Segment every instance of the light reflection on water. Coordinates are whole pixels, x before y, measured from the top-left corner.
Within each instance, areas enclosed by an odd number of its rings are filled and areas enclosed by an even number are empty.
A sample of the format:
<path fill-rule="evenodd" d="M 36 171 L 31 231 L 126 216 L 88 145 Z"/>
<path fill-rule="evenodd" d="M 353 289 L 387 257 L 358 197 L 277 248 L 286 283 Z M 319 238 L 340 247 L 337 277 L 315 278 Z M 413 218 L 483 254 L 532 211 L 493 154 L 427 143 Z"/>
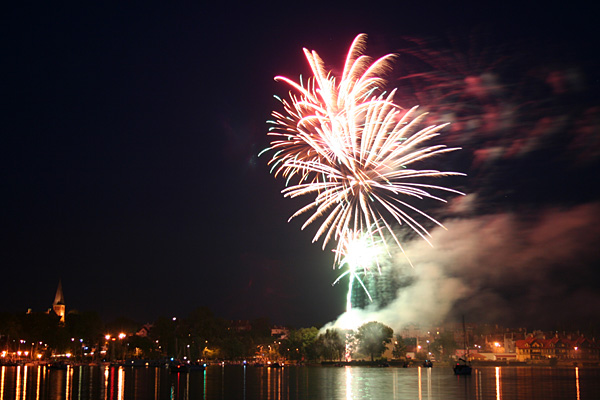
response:
<path fill-rule="evenodd" d="M 580 400 L 580 395 L 579 378 L 579 368 L 577 367 L 575 367 L 576 383 L 576 388 L 577 400 Z"/>
<path fill-rule="evenodd" d="M 495 367 L 496 388 L 496 400 L 501 400 L 500 383 L 500 367 Z"/>
<path fill-rule="evenodd" d="M 421 368 L 317 367 L 287 367 L 279 369 L 247 366 L 210 366 L 205 370 L 171 374 L 167 368 L 106 366 L 70 366 L 65 370 L 51 370 L 44 366 L 0 366 L 0 399 L 31 400 L 113 400 L 136 399 L 172 400 L 205 399 L 256 399 L 279 400 L 314 399 L 352 400 L 357 399 L 413 399 L 426 400 L 449 399 L 501 400 L 524 399 L 570 399 L 583 400 L 600 398 L 600 368 L 502 367 L 474 368 L 472 376 L 454 376 L 450 367 Z"/>
<path fill-rule="evenodd" d="M 352 390 L 352 367 L 348 366 L 345 367 L 346 387 L 346 398 L 347 400 L 351 400 L 353 399 Z"/>

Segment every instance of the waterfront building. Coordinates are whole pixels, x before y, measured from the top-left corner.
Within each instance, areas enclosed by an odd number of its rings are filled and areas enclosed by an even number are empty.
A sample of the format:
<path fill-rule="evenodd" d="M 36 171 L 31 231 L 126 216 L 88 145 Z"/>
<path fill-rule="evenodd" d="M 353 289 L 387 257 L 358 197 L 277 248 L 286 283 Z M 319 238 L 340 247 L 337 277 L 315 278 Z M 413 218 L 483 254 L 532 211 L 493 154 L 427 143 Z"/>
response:
<path fill-rule="evenodd" d="M 560 360 L 578 359 L 593 360 L 599 360 L 600 346 L 595 340 L 591 340 L 581 336 L 574 338 L 556 335 L 549 339 L 532 336 L 522 340 L 518 340 L 515 342 L 518 361 L 542 360 L 553 358 Z"/>

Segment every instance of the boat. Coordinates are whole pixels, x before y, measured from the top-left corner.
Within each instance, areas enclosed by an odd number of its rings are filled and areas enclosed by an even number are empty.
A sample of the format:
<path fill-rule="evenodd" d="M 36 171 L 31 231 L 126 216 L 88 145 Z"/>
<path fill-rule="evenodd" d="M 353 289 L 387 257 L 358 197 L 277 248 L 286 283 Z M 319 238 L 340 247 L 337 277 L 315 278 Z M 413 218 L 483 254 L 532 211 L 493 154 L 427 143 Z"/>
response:
<path fill-rule="evenodd" d="M 187 373 L 189 370 L 188 365 L 180 362 L 174 362 L 169 365 L 169 369 L 171 373 Z"/>
<path fill-rule="evenodd" d="M 423 364 L 423 367 L 428 368 L 432 368 L 433 366 L 433 364 L 431 360 L 425 360 Z"/>
<path fill-rule="evenodd" d="M 465 323 L 464 314 L 462 323 L 463 325 L 463 344 L 465 352 L 465 358 L 459 358 L 457 363 L 453 366 L 453 370 L 455 375 L 471 375 L 472 368 L 468 360 L 468 352 L 467 339 Z"/>
<path fill-rule="evenodd" d="M 471 365 L 469 363 L 466 359 L 460 358 L 459 358 L 458 362 L 453 366 L 454 374 L 457 375 L 471 375 L 472 369 Z"/>
<path fill-rule="evenodd" d="M 68 369 L 68 365 L 64 362 L 60 361 L 56 361 L 48 364 L 47 365 L 48 369 L 57 370 L 66 370 Z"/>
<path fill-rule="evenodd" d="M 148 361 L 141 359 L 128 359 L 123 365 L 123 366 L 138 367 L 145 367 L 149 365 Z"/>
<path fill-rule="evenodd" d="M 188 370 L 191 371 L 201 371 L 205 370 L 206 366 L 206 364 L 202 363 L 190 363 L 188 366 Z"/>

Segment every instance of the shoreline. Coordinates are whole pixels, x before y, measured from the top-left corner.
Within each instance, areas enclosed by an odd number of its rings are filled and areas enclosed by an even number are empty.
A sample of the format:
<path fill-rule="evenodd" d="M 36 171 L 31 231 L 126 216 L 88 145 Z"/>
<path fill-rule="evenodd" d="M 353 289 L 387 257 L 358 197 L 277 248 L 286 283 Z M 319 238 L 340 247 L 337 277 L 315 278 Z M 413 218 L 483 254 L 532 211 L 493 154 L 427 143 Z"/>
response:
<path fill-rule="evenodd" d="M 553 362 L 545 360 L 537 360 L 533 361 L 471 361 L 471 367 L 538 367 L 549 368 L 600 368 L 600 360 L 594 360 L 562 361 Z M 282 366 L 289 367 L 307 366 L 314 367 L 344 367 L 348 366 L 357 367 L 362 367 L 383 368 L 387 367 L 400 368 L 410 368 L 423 367 L 423 361 L 419 360 L 414 360 L 407 362 L 400 360 L 392 360 L 388 361 L 384 360 L 371 361 L 363 360 L 354 360 L 349 362 L 343 361 L 328 361 L 299 363 L 289 362 L 291 363 L 284 362 Z M 126 361 L 100 362 L 96 361 L 92 362 L 71 361 L 63 363 L 72 367 L 81 366 L 140 367 L 161 367 L 168 366 L 168 363 L 161 360 L 137 360 L 133 362 L 130 360 Z M 40 361 L 31 361 L 29 362 L 0 362 L 0 367 L 21 366 L 50 366 L 52 363 Z M 205 366 L 220 366 L 247 365 L 242 362 L 234 361 L 219 361 L 217 362 L 207 362 Z M 446 361 L 434 362 L 431 368 L 452 368 L 453 362 Z M 247 366 L 254 368 L 270 368 L 270 365 L 256 365 L 248 363 Z"/>

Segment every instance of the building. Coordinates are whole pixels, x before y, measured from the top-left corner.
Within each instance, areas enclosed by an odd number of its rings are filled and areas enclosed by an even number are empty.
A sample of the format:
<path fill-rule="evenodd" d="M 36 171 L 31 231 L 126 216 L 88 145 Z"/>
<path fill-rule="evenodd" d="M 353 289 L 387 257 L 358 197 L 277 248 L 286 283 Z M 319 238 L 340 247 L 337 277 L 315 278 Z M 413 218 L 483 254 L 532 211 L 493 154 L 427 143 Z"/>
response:
<path fill-rule="evenodd" d="M 61 281 L 59 280 L 58 286 L 55 297 L 52 307 L 52 311 L 60 318 L 60 323 L 65 323 L 65 304 Z"/>
<path fill-rule="evenodd" d="M 135 335 L 139 337 L 148 337 L 148 336 L 150 332 L 153 327 L 153 324 L 151 324 L 147 323 L 149 324 L 144 324 L 136 333 L 135 331 Z"/>
<path fill-rule="evenodd" d="M 289 328 L 288 328 L 281 326 L 273 326 L 271 329 L 271 336 L 277 339 L 282 340 L 287 339 L 289 332 Z"/>
<path fill-rule="evenodd" d="M 232 320 L 230 324 L 230 329 L 231 329 L 237 332 L 248 332 L 252 330 L 252 326 L 249 320 Z"/>
<path fill-rule="evenodd" d="M 518 340 L 515 342 L 518 361 L 540 360 L 552 358 L 560 360 L 572 360 L 576 359 L 599 360 L 600 347 L 595 340 L 590 340 L 582 336 L 574 338 L 559 336 L 557 335 L 551 338 L 539 337 L 530 336 L 523 340 Z"/>

